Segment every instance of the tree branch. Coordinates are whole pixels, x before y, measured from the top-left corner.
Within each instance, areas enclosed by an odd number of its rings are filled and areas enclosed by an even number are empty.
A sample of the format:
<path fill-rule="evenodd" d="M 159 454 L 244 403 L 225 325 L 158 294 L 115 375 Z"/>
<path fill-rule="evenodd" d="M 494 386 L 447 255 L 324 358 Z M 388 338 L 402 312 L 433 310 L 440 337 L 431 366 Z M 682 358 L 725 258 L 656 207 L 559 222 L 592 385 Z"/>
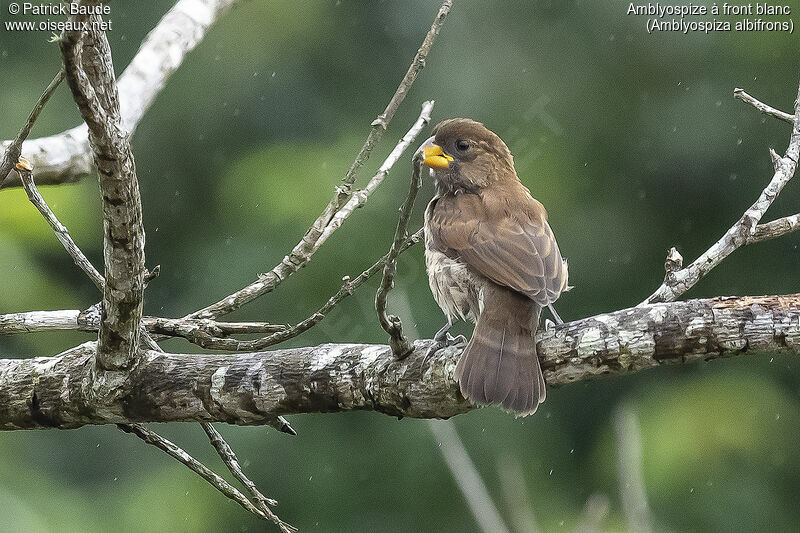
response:
<path fill-rule="evenodd" d="M 2 184 L 21 156 L 21 150 L 22 144 L 28 136 L 41 111 L 65 76 L 62 68 L 46 88 L 35 105 L 28 118 L 25 125 L 21 128 L 17 136 L 7 146 L 4 154 L 0 163 L 0 184 Z"/>
<path fill-rule="evenodd" d="M 186 355 L 147 351 L 115 396 L 99 398 L 87 393 L 85 385 L 96 343 L 87 343 L 57 357 L 0 360 L 0 429 L 73 428 L 89 424 L 184 421 L 221 422 L 244 425 L 265 424 L 276 416 L 295 413 L 373 410 L 396 416 L 423 418 L 447 418 L 476 408 L 461 396 L 453 376 L 460 351 L 454 346 L 425 357 L 429 341 L 418 341 L 410 357 L 398 361 L 386 345 L 338 344 L 229 355 Z M 669 363 L 681 363 L 738 355 L 787 354 L 800 355 L 800 293 L 780 296 L 728 297 L 648 305 L 575 321 L 540 332 L 538 339 L 545 377 L 550 387 L 601 376 L 631 373 Z"/>
<path fill-rule="evenodd" d="M 101 321 L 96 364 L 103 370 L 116 370 L 130 367 L 136 359 L 142 311 L 145 269 L 144 262 L 144 233 L 141 204 L 134 159 L 127 134 L 123 127 L 110 49 L 105 33 L 97 29 L 90 23 L 101 21 L 99 15 L 76 15 L 69 17 L 71 21 L 89 23 L 90 31 L 65 31 L 60 42 L 66 77 L 76 103 L 89 130 L 89 139 L 99 173 L 103 206 L 105 277 Z"/>
<path fill-rule="evenodd" d="M 418 191 L 421 186 L 421 172 L 422 158 L 420 152 L 413 157 L 413 168 L 409 192 L 405 201 L 401 208 L 401 213 L 397 224 L 393 242 L 383 268 L 383 277 L 375 298 L 375 306 L 381 327 L 390 335 L 390 345 L 395 356 L 403 358 L 413 351 L 413 346 L 404 335 L 400 318 L 395 315 L 388 315 L 386 309 L 388 294 L 394 285 L 394 276 L 396 272 L 396 261 L 407 238 L 407 229 L 408 223 Z"/>
<path fill-rule="evenodd" d="M 56 237 L 71 257 L 75 263 L 91 280 L 100 291 L 104 290 L 105 282 L 104 278 L 91 263 L 75 243 L 66 227 L 60 222 L 39 192 L 35 184 L 32 169 L 28 161 L 21 157 L 15 168 L 21 179 L 23 186 L 30 201 L 39 211 L 54 231 Z"/>
<path fill-rule="evenodd" d="M 180 335 L 191 342 L 207 349 L 211 349 L 231 351 L 255 351 L 280 343 L 295 337 L 308 330 L 319 323 L 343 300 L 352 294 L 359 287 L 387 264 L 391 254 L 386 254 L 358 276 L 352 280 L 347 276 L 339 290 L 332 296 L 314 313 L 299 323 L 261 338 L 247 341 L 217 337 L 200 328 L 193 329 L 189 331 L 180 330 Z M 424 235 L 421 229 L 403 241 L 397 251 L 398 255 L 420 241 Z M 204 319 L 187 319 L 191 321 L 201 321 Z M 182 319 L 175 319 L 175 323 L 180 323 Z"/>
<path fill-rule="evenodd" d="M 315 252 L 342 223 L 353 210 L 345 211 L 346 215 L 335 219 L 335 215 L 346 206 L 351 196 L 351 191 L 358 171 L 366 161 L 413 84 L 418 74 L 424 67 L 427 56 L 452 6 L 452 0 L 445 0 L 438 12 L 431 27 L 416 54 L 410 66 L 384 111 L 372 122 L 370 131 L 362 147 L 346 174 L 341 185 L 337 186 L 331 200 L 300 241 L 282 261 L 267 273 L 261 275 L 256 281 L 215 303 L 188 315 L 187 318 L 216 318 L 234 311 L 254 299 L 273 290 L 286 278 L 307 264 Z M 425 102 L 420 118 L 381 167 L 379 172 L 370 183 L 374 184 L 372 190 L 379 185 L 385 175 L 427 122 L 433 102 Z M 368 194 L 360 196 L 360 205 L 367 201 Z"/>
<path fill-rule="evenodd" d="M 748 240 L 747 244 L 751 244 L 779 237 L 786 234 L 796 231 L 800 228 L 800 213 L 794 215 L 783 217 L 767 223 L 758 225 L 755 231 Z"/>
<path fill-rule="evenodd" d="M 208 30 L 218 18 L 222 16 L 236 0 L 179 0 L 143 41 L 136 55 L 119 79 L 118 87 L 122 119 L 125 130 L 132 134 L 143 116 L 162 89 L 173 72 L 179 67 L 186 55 L 200 43 Z M 40 185 L 52 185 L 77 181 L 94 171 L 87 127 L 83 124 L 56 135 L 27 141 L 22 146 L 22 152 L 37 170 L 37 177 Z M 0 177 L 0 188 L 22 185 L 16 177 L 11 175 L 4 181 Z M 0 142 L 0 155 L 7 151 L 12 141 Z"/>
<path fill-rule="evenodd" d="M 799 85 L 793 120 L 793 126 L 788 147 L 784 156 L 780 157 L 774 150 L 770 150 L 775 171 L 771 180 L 754 204 L 744 212 L 742 216 L 723 236 L 689 266 L 679 270 L 668 272 L 661 286 L 639 305 L 654 303 L 674 301 L 689 289 L 739 247 L 793 231 L 791 217 L 767 228 L 759 226 L 759 222 L 785 186 L 795 173 L 800 155 L 800 87 Z M 788 224 L 788 230 L 779 231 Z"/>
<path fill-rule="evenodd" d="M 220 300 L 187 316 L 187 318 L 216 318 L 232 312 L 253 300 L 272 291 L 286 278 L 310 262 L 312 256 L 343 223 L 357 207 L 363 206 L 374 191 L 382 182 L 390 170 L 429 121 L 434 102 L 426 101 L 423 105 L 419 118 L 386 159 L 376 174 L 362 191 L 358 191 L 340 208 L 335 207 L 340 202 L 339 192 L 342 186 L 337 187 L 337 193 L 322 213 L 315 221 L 301 240 L 283 260 L 270 271 L 259 276 L 258 280 Z"/>
<path fill-rule="evenodd" d="M 267 520 L 275 522 L 284 533 L 290 533 L 297 530 L 283 522 L 274 514 L 270 517 L 252 503 L 237 489 L 220 476 L 190 455 L 184 450 L 167 439 L 139 424 L 118 424 L 119 429 L 126 433 L 133 434 L 147 443 L 154 446 L 180 462 L 199 475 L 225 496 L 234 501 L 253 514 Z"/>
<path fill-rule="evenodd" d="M 756 99 L 740 88 L 734 88 L 734 97 L 741 100 L 746 103 L 750 104 L 758 110 L 765 114 L 769 115 L 792 124 L 794 120 L 794 116 L 774 108 Z"/>

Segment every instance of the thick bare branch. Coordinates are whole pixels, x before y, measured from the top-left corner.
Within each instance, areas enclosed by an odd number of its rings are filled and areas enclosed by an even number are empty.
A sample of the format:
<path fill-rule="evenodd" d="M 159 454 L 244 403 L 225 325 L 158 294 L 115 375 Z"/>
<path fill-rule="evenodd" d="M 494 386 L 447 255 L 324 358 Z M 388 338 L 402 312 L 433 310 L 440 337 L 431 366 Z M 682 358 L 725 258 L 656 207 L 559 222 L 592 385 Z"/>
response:
<path fill-rule="evenodd" d="M 124 128 L 132 135 L 143 116 L 162 89 L 171 75 L 180 65 L 187 54 L 197 46 L 213 23 L 224 14 L 236 0 L 179 0 L 144 40 L 137 54 L 120 77 L 118 85 L 121 111 Z M 22 145 L 22 153 L 37 170 L 37 177 L 39 185 L 50 185 L 77 181 L 94 171 L 87 127 L 83 124 L 57 135 L 29 140 Z M 4 182 L 0 177 L 0 188 L 20 185 L 18 178 L 12 174 Z M 12 141 L 3 141 L 0 145 L 0 155 L 7 151 Z"/>
<path fill-rule="evenodd" d="M 756 201 L 728 231 L 704 253 L 688 266 L 680 270 L 669 272 L 661 286 L 640 305 L 653 303 L 674 301 L 693 286 L 704 276 L 719 264 L 729 255 L 741 246 L 764 239 L 766 235 L 778 234 L 772 231 L 776 226 L 771 226 L 769 231 L 759 233 L 759 223 L 765 213 L 795 173 L 800 155 L 800 87 L 798 87 L 798 96 L 795 102 L 795 113 L 793 117 L 793 127 L 788 147 L 784 156 L 780 157 L 772 150 L 770 151 L 775 169 L 772 179 Z"/>
<path fill-rule="evenodd" d="M 779 237 L 792 232 L 796 231 L 800 229 L 800 213 L 794 215 L 783 217 L 770 222 L 758 225 L 755 231 L 750 237 L 747 244 L 751 244 Z"/>
<path fill-rule="evenodd" d="M 60 42 L 66 78 L 82 116 L 89 128 L 89 139 L 98 171 L 103 203 L 105 277 L 97 360 L 100 369 L 113 370 L 130 367 L 136 359 L 142 311 L 145 269 L 144 262 L 144 234 L 140 196 L 134 160 L 127 132 L 123 128 L 110 48 L 105 33 L 92 24 L 101 20 L 99 15 L 75 15 L 70 17 L 71 21 L 89 23 L 89 31 L 64 31 Z"/>
<path fill-rule="evenodd" d="M 373 410 L 396 416 L 423 418 L 450 417 L 476 408 L 461 396 L 453 376 L 460 349 L 452 346 L 426 358 L 429 341 L 417 341 L 414 352 L 404 360 L 397 360 L 387 345 L 338 344 L 229 355 L 186 355 L 147 351 L 117 394 L 99 399 L 86 392 L 85 382 L 96 347 L 90 342 L 59 356 L 0 360 L 0 429 L 73 428 L 88 424 L 183 421 L 224 422 L 243 425 L 265 424 L 276 416 L 294 413 Z M 551 387 L 597 377 L 635 372 L 669 363 L 682 363 L 738 355 L 787 354 L 800 355 L 800 294 L 778 296 L 718 298 L 648 305 L 583 319 L 540 332 L 538 339 L 545 377 Z"/>

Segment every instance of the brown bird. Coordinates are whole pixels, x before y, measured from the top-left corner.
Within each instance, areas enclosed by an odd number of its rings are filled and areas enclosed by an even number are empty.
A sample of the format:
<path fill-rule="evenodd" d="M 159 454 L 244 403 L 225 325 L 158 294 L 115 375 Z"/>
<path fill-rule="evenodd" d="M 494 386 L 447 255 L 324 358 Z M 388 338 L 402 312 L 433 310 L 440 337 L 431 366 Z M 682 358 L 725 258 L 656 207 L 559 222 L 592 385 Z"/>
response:
<path fill-rule="evenodd" d="M 546 397 L 545 383 L 536 351 L 535 335 L 542 307 L 549 307 L 558 324 L 562 322 L 551 305 L 568 287 L 567 263 L 562 258 L 543 206 L 520 181 L 515 170 L 511 152 L 499 137 L 480 123 L 469 119 L 457 118 L 443 121 L 434 128 L 434 135 L 423 144 L 424 164 L 430 168 L 436 182 L 436 193 L 425 211 L 426 267 L 433 296 L 447 318 L 447 323 L 436 335 L 431 352 L 454 340 L 447 333 L 454 319 L 470 319 L 477 324 L 456 368 L 456 378 L 465 397 L 480 403 L 499 404 L 521 416 L 533 414 Z"/>

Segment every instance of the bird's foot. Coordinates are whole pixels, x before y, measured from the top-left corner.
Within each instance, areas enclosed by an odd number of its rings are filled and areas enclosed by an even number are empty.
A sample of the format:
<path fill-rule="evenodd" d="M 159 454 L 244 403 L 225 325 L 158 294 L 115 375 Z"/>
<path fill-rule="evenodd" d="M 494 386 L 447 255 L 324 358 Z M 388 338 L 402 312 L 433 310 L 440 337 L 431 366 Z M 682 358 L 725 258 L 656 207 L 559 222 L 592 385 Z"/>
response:
<path fill-rule="evenodd" d="M 430 346 L 427 351 L 424 360 L 427 361 L 427 359 L 435 354 L 438 350 L 452 346 L 466 346 L 468 341 L 464 335 L 453 336 L 446 332 L 441 338 L 434 338 L 434 342 Z"/>

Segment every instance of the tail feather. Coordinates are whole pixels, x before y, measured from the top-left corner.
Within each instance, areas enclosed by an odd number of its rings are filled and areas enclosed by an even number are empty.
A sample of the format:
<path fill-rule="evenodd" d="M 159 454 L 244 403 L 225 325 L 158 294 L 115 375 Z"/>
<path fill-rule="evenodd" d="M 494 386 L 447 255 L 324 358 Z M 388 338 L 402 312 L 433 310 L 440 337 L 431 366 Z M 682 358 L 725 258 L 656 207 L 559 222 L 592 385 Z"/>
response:
<path fill-rule="evenodd" d="M 456 368 L 455 378 L 459 381 L 462 394 L 473 401 L 480 403 L 497 404 L 514 411 L 520 416 L 532 414 L 545 399 L 545 385 L 536 351 L 534 335 L 538 320 L 539 308 L 521 295 L 505 291 L 503 298 L 493 298 L 498 305 L 487 305 L 477 323 L 473 334 Z"/>

